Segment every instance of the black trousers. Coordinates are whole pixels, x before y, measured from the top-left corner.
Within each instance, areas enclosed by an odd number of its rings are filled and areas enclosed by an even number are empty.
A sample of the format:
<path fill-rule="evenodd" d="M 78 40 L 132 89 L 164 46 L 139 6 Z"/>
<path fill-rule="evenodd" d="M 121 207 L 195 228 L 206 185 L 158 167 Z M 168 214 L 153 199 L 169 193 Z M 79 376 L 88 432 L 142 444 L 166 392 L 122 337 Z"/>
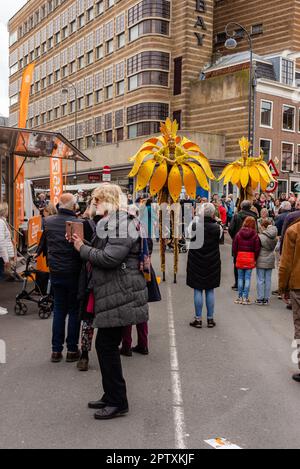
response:
<path fill-rule="evenodd" d="M 118 407 L 122 409 L 128 408 L 127 394 L 126 389 L 126 383 L 123 376 L 121 360 L 119 349 L 119 347 L 122 341 L 123 329 L 122 327 L 118 328 L 98 329 L 98 332 L 96 340 L 96 349 L 102 376 L 102 381 L 104 393 L 102 400 L 112 406 Z"/>

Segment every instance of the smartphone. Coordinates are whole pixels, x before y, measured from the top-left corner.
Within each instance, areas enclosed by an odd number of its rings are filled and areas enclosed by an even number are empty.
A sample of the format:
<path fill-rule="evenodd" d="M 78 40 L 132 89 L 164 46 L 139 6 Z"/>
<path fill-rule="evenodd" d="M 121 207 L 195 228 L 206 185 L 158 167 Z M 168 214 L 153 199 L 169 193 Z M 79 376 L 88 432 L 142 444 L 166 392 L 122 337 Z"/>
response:
<path fill-rule="evenodd" d="M 82 240 L 84 240 L 84 228 L 83 223 L 79 222 L 75 222 L 67 221 L 66 224 L 66 234 L 68 239 L 71 240 L 74 234 L 75 234 Z"/>

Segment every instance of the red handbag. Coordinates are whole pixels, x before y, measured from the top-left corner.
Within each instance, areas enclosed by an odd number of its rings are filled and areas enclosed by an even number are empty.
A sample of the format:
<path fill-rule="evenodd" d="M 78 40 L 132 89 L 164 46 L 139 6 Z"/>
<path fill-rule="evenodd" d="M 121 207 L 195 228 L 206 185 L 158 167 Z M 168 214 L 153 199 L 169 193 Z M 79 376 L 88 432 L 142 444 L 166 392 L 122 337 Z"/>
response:
<path fill-rule="evenodd" d="M 237 269 L 246 270 L 251 270 L 255 268 L 256 267 L 256 263 L 255 256 L 254 252 L 239 252 L 238 255 L 236 263 L 236 267 Z"/>

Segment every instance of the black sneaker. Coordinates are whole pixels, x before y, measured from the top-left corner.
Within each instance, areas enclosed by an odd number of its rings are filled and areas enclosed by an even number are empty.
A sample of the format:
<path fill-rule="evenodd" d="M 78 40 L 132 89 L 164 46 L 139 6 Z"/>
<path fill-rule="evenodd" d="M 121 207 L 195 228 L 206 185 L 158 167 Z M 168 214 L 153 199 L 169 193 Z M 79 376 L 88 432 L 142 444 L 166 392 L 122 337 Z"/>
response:
<path fill-rule="evenodd" d="M 297 374 L 293 375 L 293 380 L 299 383 L 300 383 L 300 374 Z"/>
<path fill-rule="evenodd" d="M 194 321 L 190 323 L 190 326 L 195 328 L 202 329 L 202 321 L 200 320 L 195 319 Z"/>
<path fill-rule="evenodd" d="M 208 319 L 208 328 L 212 328 L 216 327 L 216 321 L 215 323 L 214 319 Z"/>
<path fill-rule="evenodd" d="M 129 349 L 129 350 L 122 348 L 120 350 L 120 355 L 127 357 L 131 357 L 133 356 L 132 352 L 133 351 Z"/>
<path fill-rule="evenodd" d="M 256 299 L 255 304 L 259 306 L 264 306 L 265 302 L 264 304 L 264 300 L 257 300 Z"/>
<path fill-rule="evenodd" d="M 265 300 L 263 301 L 264 305 L 265 306 L 269 306 L 270 305 L 270 301 L 269 300 Z"/>
<path fill-rule="evenodd" d="M 234 285 L 233 287 L 232 285 L 232 290 L 234 291 L 238 291 L 238 286 Z"/>
<path fill-rule="evenodd" d="M 145 348 L 139 346 L 135 346 L 137 347 L 132 348 L 132 352 L 137 353 L 143 355 L 149 355 L 149 349 L 147 347 Z"/>

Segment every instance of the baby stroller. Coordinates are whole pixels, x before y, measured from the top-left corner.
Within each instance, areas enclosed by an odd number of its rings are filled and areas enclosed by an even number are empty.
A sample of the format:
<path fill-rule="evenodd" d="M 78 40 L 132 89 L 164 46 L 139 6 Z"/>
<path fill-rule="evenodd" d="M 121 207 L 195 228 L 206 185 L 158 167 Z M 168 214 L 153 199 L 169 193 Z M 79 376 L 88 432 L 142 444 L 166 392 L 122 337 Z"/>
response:
<path fill-rule="evenodd" d="M 23 281 L 22 291 L 16 297 L 15 314 L 19 316 L 23 316 L 27 314 L 28 308 L 25 302 L 29 301 L 38 305 L 39 311 L 39 317 L 42 319 L 47 319 L 52 315 L 54 304 L 53 297 L 51 293 L 51 285 L 48 273 L 39 271 L 34 268 L 34 256 L 29 255 L 26 262 L 26 267 L 23 276 L 24 280 Z M 31 288 L 30 290 L 28 284 L 32 282 Z"/>

